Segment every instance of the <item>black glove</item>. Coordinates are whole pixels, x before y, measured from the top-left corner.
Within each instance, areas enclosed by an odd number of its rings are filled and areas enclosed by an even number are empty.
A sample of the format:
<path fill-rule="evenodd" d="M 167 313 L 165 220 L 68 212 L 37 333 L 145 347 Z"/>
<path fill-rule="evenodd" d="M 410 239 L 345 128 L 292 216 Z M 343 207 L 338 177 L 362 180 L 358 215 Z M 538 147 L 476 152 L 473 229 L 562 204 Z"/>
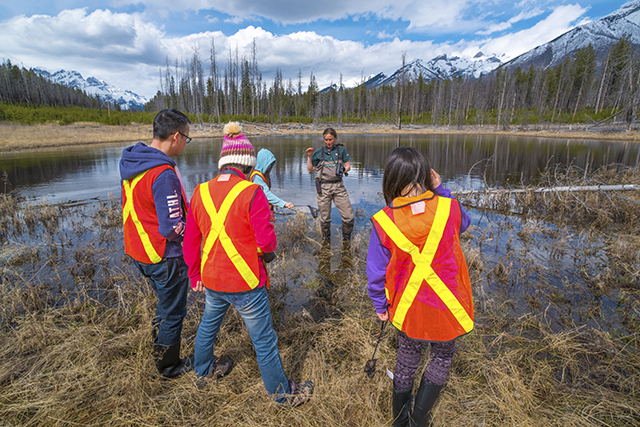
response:
<path fill-rule="evenodd" d="M 275 259 L 275 253 L 273 252 L 267 252 L 269 253 L 264 253 L 262 256 L 263 260 L 267 263 L 269 263 Z"/>

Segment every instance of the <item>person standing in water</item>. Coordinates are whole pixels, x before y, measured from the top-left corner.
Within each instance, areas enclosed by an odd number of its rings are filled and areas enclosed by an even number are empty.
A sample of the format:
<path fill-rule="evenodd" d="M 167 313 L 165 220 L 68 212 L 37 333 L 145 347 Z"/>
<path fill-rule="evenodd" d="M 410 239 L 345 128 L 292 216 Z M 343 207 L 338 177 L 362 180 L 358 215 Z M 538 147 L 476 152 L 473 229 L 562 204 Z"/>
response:
<path fill-rule="evenodd" d="M 373 224 L 367 258 L 368 293 L 373 302 L 378 318 L 383 322 L 389 320 L 398 330 L 398 350 L 393 382 L 392 407 L 395 427 L 431 425 L 431 411 L 445 382 L 454 356 L 456 339 L 474 328 L 474 311 L 469 276 L 459 237 L 469 226 L 470 218 L 463 208 L 441 184 L 440 176 L 432 169 L 426 155 L 412 147 L 399 147 L 392 151 L 384 169 L 383 192 L 387 206 L 371 218 Z M 415 374 L 420 363 L 422 347 L 427 342 L 431 347 L 430 359 L 422 376 L 412 409 L 411 398 Z"/>
<path fill-rule="evenodd" d="M 350 242 L 355 222 L 352 206 L 346 189 L 343 183 L 343 176 L 347 175 L 351 168 L 351 157 L 343 145 L 337 142 L 337 132 L 332 128 L 328 128 L 323 131 L 324 146 L 314 150 L 313 146 L 306 149 L 308 173 L 319 172 L 316 181 L 317 200 L 320 216 L 322 240 L 327 243 L 331 240 L 331 203 L 334 202 L 342 217 L 342 232 L 343 242 Z"/>

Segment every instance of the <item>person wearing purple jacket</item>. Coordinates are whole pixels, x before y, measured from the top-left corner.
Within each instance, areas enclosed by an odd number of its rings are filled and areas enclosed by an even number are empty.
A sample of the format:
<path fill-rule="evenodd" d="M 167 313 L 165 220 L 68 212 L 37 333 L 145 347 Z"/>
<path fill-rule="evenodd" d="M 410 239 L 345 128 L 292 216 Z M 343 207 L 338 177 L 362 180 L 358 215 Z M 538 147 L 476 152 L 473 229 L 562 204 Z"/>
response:
<path fill-rule="evenodd" d="M 180 359 L 181 332 L 186 312 L 187 295 L 190 285 L 187 266 L 184 260 L 182 245 L 188 207 L 183 184 L 175 162 L 171 157 L 179 155 L 190 141 L 189 132 L 190 121 L 186 115 L 175 109 L 165 109 L 156 114 L 153 124 L 153 140 L 149 146 L 141 142 L 124 149 L 119 166 L 122 180 L 122 198 L 125 252 L 130 256 L 138 269 L 149 281 L 158 298 L 155 316 L 153 323 L 154 345 L 153 353 L 159 373 L 166 378 L 176 377 L 192 369 L 192 358 Z"/>
<path fill-rule="evenodd" d="M 431 410 L 447 377 L 454 354 L 455 339 L 473 330 L 473 304 L 467 267 L 460 244 L 459 235 L 470 226 L 470 218 L 464 209 L 442 185 L 439 174 L 431 169 L 429 161 L 423 153 L 411 147 L 399 147 L 392 152 L 385 167 L 383 181 L 383 192 L 387 206 L 371 218 L 373 224 L 367 258 L 368 292 L 380 321 L 390 321 L 398 330 L 398 351 L 393 383 L 392 407 L 395 427 L 431 425 Z M 411 398 L 415 374 L 419 364 L 424 343 L 431 344 L 431 354 L 411 409 Z"/>

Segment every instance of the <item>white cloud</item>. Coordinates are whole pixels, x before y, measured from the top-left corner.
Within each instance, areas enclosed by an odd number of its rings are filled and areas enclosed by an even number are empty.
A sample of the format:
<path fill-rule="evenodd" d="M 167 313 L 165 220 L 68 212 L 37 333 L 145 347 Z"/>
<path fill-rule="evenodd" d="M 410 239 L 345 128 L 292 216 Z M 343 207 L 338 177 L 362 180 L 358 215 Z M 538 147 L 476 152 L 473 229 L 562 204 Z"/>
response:
<path fill-rule="evenodd" d="M 18 16 L 0 23 L 0 45 L 6 53 L 18 59 L 27 67 L 43 66 L 55 70 L 63 68 L 79 70 L 85 77 L 92 75 L 116 85 L 126 87 L 128 73 L 135 70 L 142 74 L 148 66 L 154 68 L 163 61 L 165 55 L 160 42 L 164 36 L 163 29 L 145 21 L 137 14 L 113 13 L 107 10 L 97 10 L 89 14 L 83 9 L 61 11 L 57 16 L 35 15 L 30 17 Z"/>
<path fill-rule="evenodd" d="M 276 0 L 267 2 L 259 0 L 185 0 L 178 2 L 171 0 L 115 0 L 116 5 L 137 4 L 142 3 L 150 10 L 192 11 L 213 10 L 244 20 L 260 17 L 284 24 L 292 24 L 307 23 L 322 19 L 331 21 L 350 18 L 351 20 L 368 19 L 373 16 L 379 19 L 401 20 L 408 23 L 408 29 L 414 31 L 439 33 L 457 30 L 471 31 L 487 26 L 475 16 L 475 8 L 488 9 L 493 12 L 502 3 L 510 7 L 513 5 L 505 0 L 495 0 L 488 2 L 481 0 L 366 0 L 327 0 L 320 2 L 313 0 Z"/>
<path fill-rule="evenodd" d="M 406 52 L 408 61 L 418 58 L 428 60 L 443 53 L 473 57 L 479 50 L 489 54 L 506 54 L 510 59 L 569 30 L 586 10 L 578 5 L 560 6 L 544 20 L 529 29 L 494 39 L 437 44 L 431 41 L 409 41 L 395 37 L 369 45 L 358 41 L 342 40 L 308 31 L 277 35 L 258 27 L 249 26 L 231 35 L 208 31 L 182 36 L 168 37 L 163 27 L 146 21 L 146 15 L 117 13 L 101 9 L 88 14 L 86 9 L 65 10 L 56 16 L 36 15 L 30 17 L 18 16 L 0 23 L 0 44 L 2 51 L 23 62 L 26 67 L 42 66 L 54 71 L 62 68 L 80 71 L 85 77 L 94 76 L 111 84 L 149 97 L 154 95 L 159 86 L 159 67 L 164 69 L 167 56 L 172 68 L 176 60 L 180 62 L 190 60 L 196 48 L 203 62 L 204 71 L 208 74 L 208 62 L 211 39 L 215 40 L 218 64 L 224 70 L 231 48 L 233 54 L 237 46 L 239 57 L 250 57 L 252 44 L 255 38 L 257 49 L 257 61 L 265 81 L 273 80 L 276 69 L 280 69 L 285 80 L 296 80 L 301 69 L 305 88 L 312 71 L 321 87 L 338 81 L 341 73 L 345 82 L 380 72 L 391 73 L 399 67 L 402 53 Z M 403 5 L 380 7 L 374 11 L 379 16 L 402 16 L 410 11 L 401 8 L 414 3 L 405 1 Z M 185 0 L 185 7 L 194 7 L 199 4 L 209 7 L 212 2 Z M 466 2 L 460 0 L 456 6 L 441 14 L 451 13 Z M 395 36 L 383 30 L 376 34 L 383 37 Z M 376 5 L 384 5 L 383 0 L 373 0 Z M 426 22 L 424 17 L 411 22 L 422 23 Z M 159 1 L 160 6 L 176 3 Z M 356 3 L 350 0 L 348 7 Z"/>
<path fill-rule="evenodd" d="M 238 24 L 242 23 L 245 19 L 241 17 L 235 16 L 234 17 L 225 19 L 224 22 L 227 23 Z"/>
<path fill-rule="evenodd" d="M 517 15 L 509 19 L 508 21 L 490 25 L 486 30 L 478 31 L 477 30 L 476 34 L 481 35 L 487 35 L 502 31 L 511 28 L 513 24 L 528 19 L 541 15 L 543 12 L 543 10 L 536 8 L 528 11 L 524 11 Z"/>
<path fill-rule="evenodd" d="M 378 39 L 391 39 L 395 38 L 399 36 L 399 32 L 397 31 L 391 34 L 386 32 L 386 30 L 385 30 L 375 33 L 374 33 Z"/>
<path fill-rule="evenodd" d="M 558 6 L 550 15 L 530 28 L 493 39 L 489 39 L 476 43 L 474 47 L 469 47 L 468 53 L 474 49 L 481 50 L 486 54 L 504 54 L 505 60 L 512 59 L 521 54 L 540 45 L 550 41 L 575 27 L 575 23 L 580 17 L 586 13 L 587 9 L 577 5 Z"/>

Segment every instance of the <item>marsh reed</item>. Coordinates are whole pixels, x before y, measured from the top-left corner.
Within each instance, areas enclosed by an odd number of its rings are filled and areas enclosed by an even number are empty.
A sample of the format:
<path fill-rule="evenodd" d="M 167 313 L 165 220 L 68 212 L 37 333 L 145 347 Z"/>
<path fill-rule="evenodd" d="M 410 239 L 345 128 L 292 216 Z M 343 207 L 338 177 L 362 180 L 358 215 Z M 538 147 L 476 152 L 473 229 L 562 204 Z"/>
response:
<path fill-rule="evenodd" d="M 63 207 L 45 204 L 24 204 L 5 194 L 0 199 L 0 425 L 23 426 L 111 425 L 268 426 L 383 426 L 391 423 L 391 381 L 385 371 L 394 369 L 397 338 L 393 328 L 387 328 L 377 352 L 377 372 L 371 380 L 364 373 L 365 362 L 371 357 L 380 328 L 367 294 L 364 267 L 368 237 L 365 218 L 354 236 L 351 265 L 342 265 L 340 249 L 335 242 L 331 249 L 332 290 L 317 277 L 319 232 L 316 220 L 302 213 L 278 221 L 279 257 L 269 267 L 272 276 L 270 297 L 285 370 L 293 379 L 312 379 L 317 387 L 309 403 L 294 409 L 281 408 L 266 396 L 247 331 L 237 313 L 230 309 L 215 347 L 216 353 L 237 363 L 229 376 L 199 390 L 192 373 L 171 381 L 160 380 L 152 359 L 151 323 L 155 307 L 154 293 L 123 255 L 120 205 L 113 199 L 89 206 Z M 640 421 L 640 311 L 638 215 L 634 203 L 605 194 L 559 200 L 528 200 L 526 214 L 511 215 L 511 203 L 490 202 L 492 210 L 506 205 L 503 212 L 474 210 L 472 228 L 463 235 L 463 246 L 470 270 L 475 299 L 476 329 L 460 339 L 451 373 L 433 417 L 437 426 L 636 426 Z M 204 304 L 202 295 L 191 294 L 183 334 L 183 355 L 190 354 Z M 637 171 L 598 171 L 601 181 L 628 180 L 627 173 L 637 180 Z"/>

